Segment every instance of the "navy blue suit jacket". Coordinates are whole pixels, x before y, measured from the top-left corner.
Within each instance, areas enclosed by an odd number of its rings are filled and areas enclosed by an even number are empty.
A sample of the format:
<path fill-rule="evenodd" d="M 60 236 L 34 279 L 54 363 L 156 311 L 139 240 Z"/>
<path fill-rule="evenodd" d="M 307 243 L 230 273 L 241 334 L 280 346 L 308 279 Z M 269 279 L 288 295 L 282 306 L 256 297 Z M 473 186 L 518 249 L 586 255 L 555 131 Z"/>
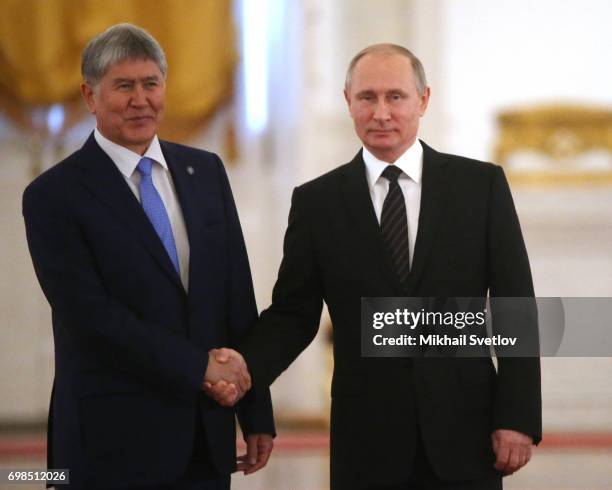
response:
<path fill-rule="evenodd" d="M 180 476 L 190 460 L 197 423 L 203 427 L 215 468 L 223 474 L 235 469 L 235 413 L 245 433 L 275 433 L 269 390 L 253 388 L 235 409 L 221 407 L 201 392 L 209 348 L 236 345 L 258 317 L 246 250 L 228 179 L 220 159 L 212 153 L 161 141 L 185 220 L 190 248 L 189 292 L 186 293 L 161 242 L 121 173 L 91 135 L 81 149 L 34 180 L 24 192 L 23 207 L 28 243 L 36 274 L 52 309 L 55 350 L 55 379 L 50 409 L 48 443 L 50 468 L 70 468 L 73 486 L 86 488 L 151 485 L 170 481 Z"/>

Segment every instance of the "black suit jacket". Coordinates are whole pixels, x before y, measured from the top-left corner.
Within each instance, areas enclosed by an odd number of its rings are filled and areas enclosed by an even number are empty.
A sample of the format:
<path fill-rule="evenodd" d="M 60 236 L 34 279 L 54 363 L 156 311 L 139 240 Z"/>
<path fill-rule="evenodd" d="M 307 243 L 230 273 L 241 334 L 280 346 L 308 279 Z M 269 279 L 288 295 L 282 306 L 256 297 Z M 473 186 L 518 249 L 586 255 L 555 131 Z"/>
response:
<path fill-rule="evenodd" d="M 360 298 L 393 296 L 454 297 L 533 296 L 533 290 L 529 264 L 510 191 L 501 167 L 456 156 L 439 153 L 424 144 L 421 209 L 413 262 L 407 285 L 400 283 L 388 259 L 367 185 L 365 165 L 360 152 L 353 161 L 295 189 L 284 244 L 284 254 L 271 304 L 240 348 L 257 383 L 271 383 L 312 340 L 318 328 L 323 300 L 328 306 L 333 326 L 335 365 L 332 386 L 331 441 L 331 480 L 333 489 L 374 487 L 407 481 L 412 467 L 417 430 L 421 431 L 427 454 L 438 476 L 447 480 L 481 478 L 493 470 L 492 431 L 498 428 L 513 429 L 532 435 L 537 443 L 541 437 L 541 409 L 539 359 L 500 359 L 497 374 L 490 359 L 416 359 L 362 358 L 360 350 Z"/>
<path fill-rule="evenodd" d="M 33 181 L 24 192 L 23 209 L 29 247 L 38 279 L 52 308 L 55 349 L 55 377 L 49 417 L 49 468 L 69 468 L 73 488 L 105 488 L 159 484 L 180 477 L 191 458 L 197 424 L 203 427 L 212 458 L 211 464 L 222 474 L 235 469 L 235 410 L 219 406 L 200 391 L 210 348 L 236 345 L 257 318 L 257 313 L 246 251 L 229 183 L 220 159 L 215 154 L 161 141 L 185 220 L 190 248 L 190 283 L 187 295 L 161 242 L 140 205 L 117 168 L 91 135 L 83 147 Z M 244 432 L 274 433 L 269 389 L 252 389 L 236 408 Z"/>

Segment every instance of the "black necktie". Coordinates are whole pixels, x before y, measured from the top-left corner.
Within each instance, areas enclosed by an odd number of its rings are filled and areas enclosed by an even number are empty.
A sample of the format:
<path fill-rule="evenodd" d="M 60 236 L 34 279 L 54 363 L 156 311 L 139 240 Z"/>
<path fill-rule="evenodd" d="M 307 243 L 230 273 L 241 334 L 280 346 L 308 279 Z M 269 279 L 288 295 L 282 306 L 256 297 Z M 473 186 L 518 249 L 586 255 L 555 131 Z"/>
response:
<path fill-rule="evenodd" d="M 383 204 L 380 225 L 384 240 L 393 263 L 396 267 L 396 271 L 401 282 L 405 283 L 409 273 L 410 269 L 409 244 L 407 214 L 404 196 L 398 182 L 398 178 L 403 171 L 394 165 L 389 164 L 382 174 L 389 182 L 389 189 Z"/>

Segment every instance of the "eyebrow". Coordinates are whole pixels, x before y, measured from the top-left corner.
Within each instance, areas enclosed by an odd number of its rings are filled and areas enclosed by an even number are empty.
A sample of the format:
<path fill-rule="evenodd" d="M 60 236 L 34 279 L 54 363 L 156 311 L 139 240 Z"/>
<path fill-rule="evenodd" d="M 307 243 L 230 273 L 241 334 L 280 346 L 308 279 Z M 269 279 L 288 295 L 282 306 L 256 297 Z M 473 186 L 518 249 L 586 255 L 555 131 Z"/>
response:
<path fill-rule="evenodd" d="M 386 95 L 390 94 L 394 94 L 397 93 L 402 95 L 406 95 L 409 93 L 404 90 L 399 88 L 394 88 L 386 91 L 385 92 Z M 356 94 L 356 96 L 371 95 L 376 95 L 376 91 L 372 89 L 367 89 L 361 91 Z"/>
<path fill-rule="evenodd" d="M 113 84 L 115 85 L 123 83 L 133 83 L 137 80 L 132 78 L 115 78 L 117 79 L 113 79 Z M 138 80 L 146 82 L 153 81 L 158 81 L 160 80 L 159 76 L 155 75 L 151 75 L 142 78 Z"/>

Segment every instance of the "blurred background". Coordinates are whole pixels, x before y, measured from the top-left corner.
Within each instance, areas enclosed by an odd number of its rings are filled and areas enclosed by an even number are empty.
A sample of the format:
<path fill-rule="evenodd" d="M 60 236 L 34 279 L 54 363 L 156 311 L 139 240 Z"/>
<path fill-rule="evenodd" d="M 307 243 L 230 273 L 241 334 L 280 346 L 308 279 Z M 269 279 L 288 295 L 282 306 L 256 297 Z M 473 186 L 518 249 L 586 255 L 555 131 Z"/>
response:
<path fill-rule="evenodd" d="M 259 309 L 268 306 L 279 263 L 291 192 L 295 186 L 352 159 L 360 147 L 341 94 L 347 65 L 357 51 L 374 42 L 394 42 L 412 49 L 423 62 L 432 91 L 428 112 L 422 121 L 420 137 L 437 150 L 503 164 L 508 174 L 528 249 L 538 296 L 612 296 L 612 3 L 607 0 L 167 0 L 0 0 L 0 383 L 0 467 L 43 468 L 45 451 L 44 431 L 53 373 L 53 344 L 49 308 L 37 284 L 27 250 L 21 210 L 21 193 L 31 179 L 82 145 L 95 125 L 79 98 L 80 52 L 91 37 L 118 22 L 138 23 L 156 37 L 166 52 L 169 65 L 166 118 L 159 136 L 219 153 L 227 166 L 248 247 Z M 543 360 L 544 441 L 529 466 L 507 480 L 506 488 L 612 488 L 612 358 L 556 358 Z M 252 477 L 235 477 L 235 489 L 327 489 L 329 385 L 332 366 L 328 317 L 324 313 L 318 338 L 272 387 L 280 433 L 270 467 Z"/>

